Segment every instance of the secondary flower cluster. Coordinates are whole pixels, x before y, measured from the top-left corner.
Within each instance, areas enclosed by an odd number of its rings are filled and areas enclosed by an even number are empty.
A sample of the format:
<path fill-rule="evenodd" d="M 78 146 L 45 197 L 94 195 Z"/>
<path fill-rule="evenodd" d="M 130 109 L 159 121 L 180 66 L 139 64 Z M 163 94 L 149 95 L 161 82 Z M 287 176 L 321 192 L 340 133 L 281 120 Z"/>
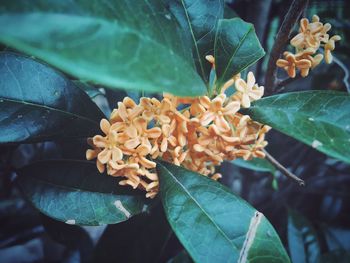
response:
<path fill-rule="evenodd" d="M 335 48 L 335 42 L 341 39 L 339 35 L 329 36 L 328 32 L 331 28 L 330 23 L 323 24 L 317 15 L 314 15 L 311 22 L 306 18 L 301 19 L 300 24 L 299 32 L 290 42 L 291 45 L 295 47 L 295 54 L 287 51 L 283 53 L 284 59 L 278 59 L 276 63 L 277 66 L 285 69 L 290 77 L 293 78 L 296 76 L 296 69 L 300 70 L 301 77 L 306 77 L 309 73 L 309 71 L 319 65 L 324 58 L 326 63 L 330 64 L 333 58 L 331 53 Z M 321 46 L 324 48 L 324 55 L 317 53 Z"/>
<path fill-rule="evenodd" d="M 226 160 L 231 160 L 240 157 L 246 160 L 256 157 L 264 158 L 265 154 L 262 150 L 268 143 L 264 140 L 265 134 L 270 128 L 252 120 L 249 116 L 238 113 L 239 107 L 249 107 L 251 101 L 256 100 L 262 97 L 265 88 L 256 85 L 254 75 L 250 72 L 246 81 L 237 76 L 229 80 L 216 95 L 211 98 L 206 96 L 191 98 L 178 97 L 165 93 L 162 100 L 143 97 L 137 105 L 129 96 L 123 99 L 113 111 L 109 120 L 103 119 L 100 124 L 103 135 L 97 135 L 87 140 L 92 148 L 86 151 L 86 157 L 89 161 L 97 157 L 97 168 L 102 173 L 106 170 L 109 175 L 124 178 L 119 184 L 146 190 L 146 197 L 152 198 L 158 193 L 159 184 L 155 159 L 159 157 L 165 160 L 210 177 L 215 180 L 221 178 L 220 174 L 215 172 L 215 166 Z M 234 84 L 237 91 L 231 96 L 224 95 L 226 90 Z M 209 57 L 212 62 L 214 59 Z"/>

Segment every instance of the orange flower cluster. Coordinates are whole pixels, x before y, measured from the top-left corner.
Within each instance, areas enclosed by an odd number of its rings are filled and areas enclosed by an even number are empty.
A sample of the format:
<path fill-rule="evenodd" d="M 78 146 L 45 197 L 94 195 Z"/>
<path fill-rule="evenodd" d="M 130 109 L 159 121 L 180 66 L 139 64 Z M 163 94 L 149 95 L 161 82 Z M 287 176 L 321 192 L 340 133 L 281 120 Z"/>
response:
<path fill-rule="evenodd" d="M 141 98 L 139 104 L 127 97 L 113 111 L 109 120 L 103 119 L 100 125 L 104 135 L 97 135 L 88 141 L 92 148 L 86 151 L 86 157 L 89 161 L 97 157 L 97 168 L 102 173 L 106 170 L 109 175 L 124 178 L 119 184 L 143 189 L 147 192 L 146 197 L 152 198 L 157 194 L 159 185 L 158 177 L 155 169 L 157 164 L 154 160 L 159 157 L 165 160 L 210 177 L 215 180 L 221 178 L 220 174 L 215 172 L 215 166 L 226 160 L 232 160 L 240 157 L 248 160 L 254 157 L 264 158 L 266 154 L 261 150 L 268 144 L 265 140 L 265 133 L 271 128 L 251 120 L 249 116 L 240 114 L 238 110 L 242 107 L 249 107 L 251 101 L 256 100 L 262 97 L 265 88 L 256 85 L 254 75 L 250 71 L 246 82 L 238 76 L 232 78 L 211 98 L 206 96 L 191 98 L 177 97 L 166 93 L 161 101 L 155 98 Z M 231 96 L 225 95 L 225 91 L 233 86 L 237 87 L 235 93 Z M 214 62 L 214 58 L 211 56 L 207 59 Z"/>
<path fill-rule="evenodd" d="M 299 32 L 290 42 L 291 45 L 295 47 L 295 54 L 287 51 L 283 53 L 284 59 L 278 59 L 276 63 L 277 66 L 285 69 L 290 77 L 293 78 L 296 76 L 296 69 L 300 70 L 301 77 L 306 77 L 309 73 L 309 71 L 319 65 L 324 58 L 326 63 L 330 64 L 332 61 L 332 56 L 331 52 L 335 49 L 335 42 L 341 39 L 340 35 L 329 36 L 328 32 L 331 28 L 330 23 L 323 24 L 317 15 L 314 15 L 311 22 L 306 18 L 301 19 L 300 24 Z M 320 50 L 320 46 L 324 48 L 324 56 L 316 51 Z"/>

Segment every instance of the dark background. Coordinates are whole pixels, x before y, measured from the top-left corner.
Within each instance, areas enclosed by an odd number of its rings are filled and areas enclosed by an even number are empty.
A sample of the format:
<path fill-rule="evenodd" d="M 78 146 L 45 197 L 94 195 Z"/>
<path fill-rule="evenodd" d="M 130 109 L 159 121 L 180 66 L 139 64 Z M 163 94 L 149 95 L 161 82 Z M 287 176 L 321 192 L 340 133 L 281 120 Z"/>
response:
<path fill-rule="evenodd" d="M 174 235 L 165 236 L 168 226 L 159 207 L 155 206 L 153 213 L 138 216 L 120 224 L 106 227 L 86 227 L 70 226 L 53 220 L 41 214 L 26 202 L 16 187 L 14 169 L 36 160 L 55 158 L 77 158 L 84 159 L 86 147 L 85 141 L 50 142 L 28 145 L 0 147 L 0 262 L 86 262 L 90 261 L 103 262 L 165 262 L 184 250 Z M 312 241 L 316 239 L 319 245 L 320 254 L 325 255 L 322 262 L 350 262 L 350 208 L 350 166 L 327 156 L 291 138 L 272 130 L 268 136 L 269 145 L 267 149 L 276 159 L 298 176 L 306 180 L 306 187 L 301 187 L 284 177 L 278 172 L 274 175 L 267 173 L 255 172 L 226 163 L 220 168 L 224 176 L 221 181 L 267 216 L 276 229 L 287 249 L 292 249 L 299 245 L 312 254 L 318 252 Z M 313 14 L 318 14 L 324 23 L 328 22 L 332 24 L 332 33 L 341 35 L 342 40 L 337 43 L 335 52 L 336 62 L 330 65 L 323 64 L 315 69 L 308 78 L 296 80 L 279 92 L 302 90 L 323 89 L 345 91 L 349 91 L 350 39 L 350 1 L 346 0 L 331 1 L 310 1 L 304 15 L 311 19 Z M 274 38 L 290 4 L 290 0 L 238 0 L 226 2 L 241 18 L 254 24 L 259 38 L 267 53 L 266 57 L 253 67 L 260 84 L 263 84 L 269 52 L 273 44 Z M 96 96 L 96 102 L 108 113 L 111 108 L 115 107 L 116 101 L 126 95 L 125 92 L 106 91 L 106 96 Z M 302 244 L 295 244 L 293 240 L 288 238 L 288 230 L 292 223 L 300 228 L 302 239 L 306 241 Z M 186 262 L 191 260 L 183 253 L 171 262 Z M 319 262 L 318 256 L 311 257 L 305 262 Z M 284 72 L 279 72 L 279 79 L 287 78 Z M 155 218 L 161 222 L 155 224 Z"/>

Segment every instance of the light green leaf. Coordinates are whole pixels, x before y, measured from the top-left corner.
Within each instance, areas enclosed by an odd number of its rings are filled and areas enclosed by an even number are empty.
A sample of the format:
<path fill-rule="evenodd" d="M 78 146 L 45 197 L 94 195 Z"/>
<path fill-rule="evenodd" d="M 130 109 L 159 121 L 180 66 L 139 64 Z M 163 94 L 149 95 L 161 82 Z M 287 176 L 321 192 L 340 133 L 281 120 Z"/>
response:
<path fill-rule="evenodd" d="M 276 169 L 270 162 L 265 159 L 259 158 L 254 158 L 251 160 L 246 161 L 240 158 L 233 161 L 232 162 L 233 164 L 238 166 L 244 168 L 256 171 L 263 172 L 269 172 L 273 174 L 276 170 Z"/>
<path fill-rule="evenodd" d="M 236 74 L 247 68 L 265 55 L 264 51 L 260 44 L 252 24 L 244 22 L 241 18 L 233 18 L 231 19 L 223 19 L 219 21 L 218 28 L 216 35 L 214 51 L 215 51 L 215 57 L 216 71 L 219 83 L 222 84 Z"/>
<path fill-rule="evenodd" d="M 205 58 L 206 55 L 214 55 L 214 43 L 218 20 L 223 18 L 224 8 L 224 1 L 222 0 L 213 1 L 209 3 L 205 0 L 167 0 L 169 7 L 169 9 L 174 15 L 183 29 L 183 30 L 186 35 L 186 39 L 192 47 L 193 56 L 196 64 L 197 69 L 203 80 L 208 81 L 211 65 Z"/>
<path fill-rule="evenodd" d="M 103 174 L 99 174 L 94 163 L 85 161 L 69 160 L 52 160 L 38 162 L 22 168 L 17 171 L 19 187 L 32 204 L 43 213 L 57 220 L 65 222 L 68 224 L 87 225 L 98 225 L 119 223 L 126 220 L 135 215 L 140 213 L 144 210 L 146 201 L 144 195 L 136 190 L 118 185 L 118 180 L 110 176 Z"/>
<path fill-rule="evenodd" d="M 21 55 L 9 52 L 4 52 L 0 54 L 0 143 L 9 143 L 34 142 L 65 138 L 93 136 L 99 132 L 99 122 L 104 116 L 95 103 L 93 103 L 89 97 L 72 82 L 51 68 L 32 59 Z"/>
<path fill-rule="evenodd" d="M 267 124 L 280 131 L 301 141 L 326 154 L 346 162 L 350 162 L 350 98 L 349 94 L 343 92 L 327 91 L 307 91 L 303 92 L 296 92 L 277 95 L 261 99 L 253 103 L 251 107 L 243 111 L 248 114 L 256 121 Z"/>
<path fill-rule="evenodd" d="M 284 262 L 290 262 L 288 257 L 275 230 L 264 216 L 243 200 L 233 194 L 225 187 L 219 183 L 206 177 L 172 164 L 164 162 L 158 162 L 157 169 L 160 180 L 160 194 L 167 218 L 175 233 L 195 262 Z"/>
<path fill-rule="evenodd" d="M 92 0 L 57 1 L 37 0 L 29 1 L 23 0 L 6 0 L 1 2 L 0 17 L 0 42 L 40 58 L 64 71 L 84 80 L 91 81 L 113 88 L 119 88 L 160 92 L 164 91 L 184 96 L 193 96 L 203 94 L 206 90 L 205 84 L 197 74 L 190 50 L 184 44 L 181 33 L 173 16 L 166 9 L 163 2 L 158 0 L 139 0 L 135 1 L 121 0 L 116 1 L 110 0 L 100 1 Z"/>
<path fill-rule="evenodd" d="M 310 263 L 317 262 L 321 252 L 320 249 L 319 244 L 316 233 L 313 227 L 309 221 L 301 215 L 295 211 L 289 209 L 288 214 L 288 241 L 291 258 L 293 262 Z"/>

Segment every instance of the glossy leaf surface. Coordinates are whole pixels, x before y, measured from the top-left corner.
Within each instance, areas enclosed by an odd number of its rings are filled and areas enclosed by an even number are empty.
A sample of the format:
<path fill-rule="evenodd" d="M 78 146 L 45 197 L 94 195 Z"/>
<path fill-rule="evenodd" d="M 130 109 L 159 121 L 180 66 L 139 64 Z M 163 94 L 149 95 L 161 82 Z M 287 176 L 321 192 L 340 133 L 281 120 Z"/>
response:
<path fill-rule="evenodd" d="M 154 0 L 139 0 L 135 1 L 123 0 L 116 1 L 108 0 L 104 1 L 90 0 L 57 1 L 37 0 L 31 1 L 21 0 L 6 0 L 1 2 L 0 23 L 0 42 L 40 58 L 64 71 L 84 80 L 92 81 L 109 87 L 160 92 L 164 91 L 185 96 L 191 96 L 203 94 L 206 88 L 204 83 L 196 72 L 190 49 L 184 45 L 183 36 L 172 14 L 168 12 L 162 1 Z"/>
<path fill-rule="evenodd" d="M 253 25 L 245 22 L 239 18 L 233 18 L 231 19 L 223 19 L 219 21 L 215 42 L 214 52 L 215 56 L 216 70 L 219 83 L 223 83 L 229 79 L 234 75 L 240 72 L 248 67 L 264 56 L 265 53 L 258 39 Z"/>
<path fill-rule="evenodd" d="M 167 0 L 170 12 L 172 12 L 183 29 L 187 40 L 192 48 L 193 57 L 195 61 L 198 73 L 207 82 L 208 82 L 211 65 L 205 58 L 206 55 L 214 55 L 214 43 L 217 27 L 218 20 L 223 18 L 224 8 L 224 1 L 222 0 L 209 1 L 203 0 Z"/>
<path fill-rule="evenodd" d="M 277 95 L 261 99 L 253 103 L 251 107 L 244 112 L 249 114 L 253 119 L 262 123 L 267 124 L 280 131 L 301 141 L 326 154 L 346 162 L 350 162 L 350 97 L 348 93 L 329 91 L 307 91 L 303 92 L 296 92 Z"/>
<path fill-rule="evenodd" d="M 132 216 L 140 213 L 147 208 L 143 193 L 124 187 L 118 185 L 118 180 L 110 176 L 103 174 L 99 174 L 94 163 L 83 161 L 68 160 L 56 161 L 44 161 L 32 164 L 18 170 L 18 183 L 22 191 L 32 204 L 43 213 L 57 220 L 62 221 L 68 224 L 87 225 L 98 225 L 119 223 L 128 219 Z"/>
<path fill-rule="evenodd" d="M 0 53 L 0 143 L 30 142 L 34 142 L 66 137 L 85 137 L 94 135 L 99 133 L 99 122 L 104 116 L 97 106 L 91 100 L 85 92 L 76 87 L 73 83 L 54 70 L 47 66 L 24 56 L 13 53 Z"/>
<path fill-rule="evenodd" d="M 264 216 L 243 200 L 236 196 L 221 184 L 201 175 L 177 166 L 163 162 L 158 162 L 157 168 L 160 179 L 160 194 L 167 218 L 175 233 L 195 262 L 247 262 L 251 261 L 258 262 L 289 262 L 288 257 L 275 230 Z"/>

